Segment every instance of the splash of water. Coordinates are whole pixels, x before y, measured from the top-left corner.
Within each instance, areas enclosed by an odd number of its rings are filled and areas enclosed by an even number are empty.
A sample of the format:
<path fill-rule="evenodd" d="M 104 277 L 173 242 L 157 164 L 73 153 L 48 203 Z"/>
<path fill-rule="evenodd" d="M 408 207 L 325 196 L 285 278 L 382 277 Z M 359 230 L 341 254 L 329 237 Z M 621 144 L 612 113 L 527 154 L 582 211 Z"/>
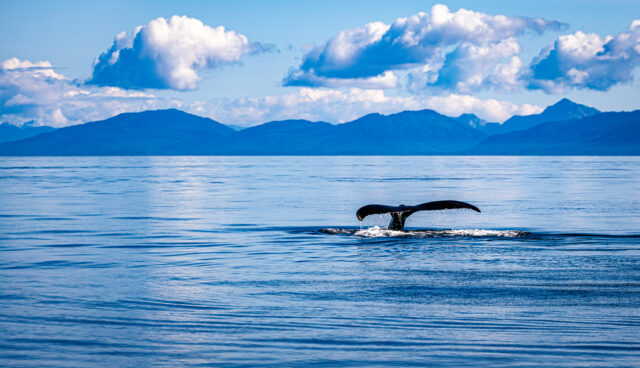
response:
<path fill-rule="evenodd" d="M 375 226 L 363 229 L 361 225 L 360 230 L 335 228 L 328 228 L 320 229 L 320 232 L 331 234 L 341 234 L 372 238 L 383 237 L 416 237 L 420 238 L 437 237 L 505 237 L 509 238 L 525 236 L 529 234 L 528 232 L 516 230 L 498 230 L 476 229 L 457 229 L 435 230 L 408 230 L 402 231 L 390 230 L 379 226 Z"/>
<path fill-rule="evenodd" d="M 438 230 L 413 230 L 401 231 L 391 230 L 377 226 L 358 231 L 356 231 L 353 235 L 365 237 L 395 237 L 399 236 L 422 237 L 444 237 L 449 236 L 453 237 L 457 236 L 468 237 L 515 237 L 527 235 L 529 233 L 516 230 L 497 230 L 475 229 L 460 229 Z"/>

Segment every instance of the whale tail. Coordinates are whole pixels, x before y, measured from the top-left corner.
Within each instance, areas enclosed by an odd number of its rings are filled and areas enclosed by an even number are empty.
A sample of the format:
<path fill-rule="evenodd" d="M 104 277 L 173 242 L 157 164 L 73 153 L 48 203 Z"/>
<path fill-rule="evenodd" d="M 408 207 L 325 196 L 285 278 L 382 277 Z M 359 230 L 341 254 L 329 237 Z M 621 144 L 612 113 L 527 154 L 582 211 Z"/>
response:
<path fill-rule="evenodd" d="M 412 214 L 419 211 L 441 210 L 448 209 L 462 209 L 464 208 L 473 210 L 477 212 L 481 212 L 480 209 L 473 205 L 463 202 L 451 200 L 443 200 L 424 203 L 414 206 L 407 206 L 403 205 L 397 206 L 391 206 L 375 204 L 366 205 L 357 210 L 356 214 L 357 218 L 361 221 L 369 215 L 390 213 L 392 218 L 388 228 L 391 230 L 395 230 L 402 231 L 404 228 L 404 224 L 407 218 Z"/>

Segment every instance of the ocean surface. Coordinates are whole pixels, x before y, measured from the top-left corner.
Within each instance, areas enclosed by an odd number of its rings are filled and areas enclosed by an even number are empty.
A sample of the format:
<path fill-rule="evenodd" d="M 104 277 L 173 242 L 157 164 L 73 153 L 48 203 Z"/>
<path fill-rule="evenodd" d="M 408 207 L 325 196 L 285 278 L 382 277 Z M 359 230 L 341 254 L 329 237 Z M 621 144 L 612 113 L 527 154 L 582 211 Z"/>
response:
<path fill-rule="evenodd" d="M 402 367 L 421 366 L 482 367 L 523 366 L 576 367 L 640 367 L 640 157 L 20 157 L 0 157 L 0 366 L 72 366 L 129 367 L 152 366 Z M 355 218 L 356 209 L 370 203 L 411 205 L 445 198 L 475 203 L 483 211 L 455 210 L 414 213 L 407 221 L 407 232 L 386 231 L 389 216 L 369 216 L 362 224 Z"/>

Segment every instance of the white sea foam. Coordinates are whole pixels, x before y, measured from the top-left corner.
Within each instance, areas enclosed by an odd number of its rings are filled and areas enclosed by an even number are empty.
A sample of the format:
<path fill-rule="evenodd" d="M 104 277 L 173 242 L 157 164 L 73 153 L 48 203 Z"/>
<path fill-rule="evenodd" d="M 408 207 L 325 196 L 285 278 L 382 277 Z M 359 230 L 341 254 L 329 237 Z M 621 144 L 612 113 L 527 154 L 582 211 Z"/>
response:
<path fill-rule="evenodd" d="M 328 234 L 354 234 L 355 232 L 356 231 L 352 229 L 336 228 L 323 228 L 319 230 L 320 232 Z"/>
<path fill-rule="evenodd" d="M 407 231 L 399 231 L 382 228 L 378 226 L 363 229 L 355 232 L 354 235 L 358 236 L 367 237 L 386 237 L 407 236 L 412 236 L 411 232 Z"/>
<path fill-rule="evenodd" d="M 516 237 L 526 235 L 527 232 L 512 230 L 495 230 L 473 229 L 430 230 L 412 230 L 402 231 L 390 230 L 377 226 L 376 226 L 353 232 L 353 235 L 365 237 L 420 237 L 444 237 L 448 236 L 479 237 Z"/>
<path fill-rule="evenodd" d="M 461 236 L 484 237 L 482 236 L 501 237 L 515 237 L 522 236 L 528 234 L 527 232 L 515 230 L 495 230 L 473 229 L 465 229 L 455 230 L 443 230 L 443 235 Z"/>

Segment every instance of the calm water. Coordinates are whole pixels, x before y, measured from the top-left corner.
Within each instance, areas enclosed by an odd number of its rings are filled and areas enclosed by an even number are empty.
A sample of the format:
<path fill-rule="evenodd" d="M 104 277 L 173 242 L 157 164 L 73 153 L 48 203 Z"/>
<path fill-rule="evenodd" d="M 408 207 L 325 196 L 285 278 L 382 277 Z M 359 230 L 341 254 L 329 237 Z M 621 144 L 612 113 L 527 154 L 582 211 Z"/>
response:
<path fill-rule="evenodd" d="M 173 157 L 5 158 L 0 158 L 0 366 L 498 366 L 640 366 L 640 157 Z M 354 211 L 366 203 L 413 204 L 440 199 L 456 199 L 476 204 L 484 213 L 461 210 L 416 213 L 409 218 L 405 235 L 384 231 L 388 217 L 373 216 L 360 225 Z"/>

